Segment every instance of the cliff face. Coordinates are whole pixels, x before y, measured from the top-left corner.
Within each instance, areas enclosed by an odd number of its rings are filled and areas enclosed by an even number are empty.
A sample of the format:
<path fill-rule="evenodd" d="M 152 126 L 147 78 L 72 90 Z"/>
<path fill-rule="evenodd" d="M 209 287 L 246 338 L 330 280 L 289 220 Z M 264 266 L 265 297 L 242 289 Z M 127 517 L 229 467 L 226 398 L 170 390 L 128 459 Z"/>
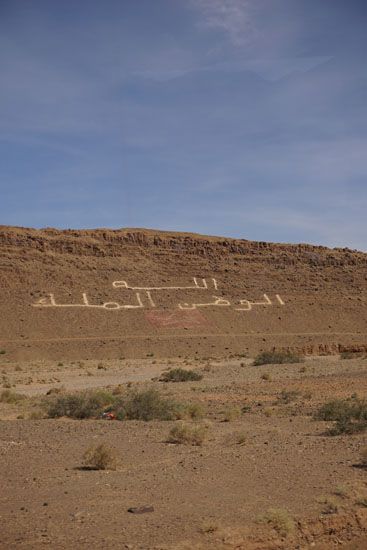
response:
<path fill-rule="evenodd" d="M 272 347 L 289 347 L 311 352 L 336 351 L 344 347 L 364 348 L 367 343 L 367 254 L 346 249 L 330 249 L 318 246 L 278 244 L 139 229 L 110 230 L 60 231 L 53 229 L 37 230 L 2 226 L 0 230 L 0 273 L 1 295 L 0 347 L 7 350 L 10 356 L 27 357 L 53 357 L 62 359 L 81 357 L 166 355 L 209 356 L 223 354 L 251 352 Z"/>

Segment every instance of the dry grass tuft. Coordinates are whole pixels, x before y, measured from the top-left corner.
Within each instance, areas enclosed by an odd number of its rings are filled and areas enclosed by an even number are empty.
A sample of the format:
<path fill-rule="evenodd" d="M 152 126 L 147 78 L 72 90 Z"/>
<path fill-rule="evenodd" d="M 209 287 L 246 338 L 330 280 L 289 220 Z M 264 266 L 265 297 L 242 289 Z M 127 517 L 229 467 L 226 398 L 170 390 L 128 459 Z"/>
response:
<path fill-rule="evenodd" d="M 219 524 L 214 520 L 206 520 L 202 525 L 200 529 L 201 533 L 208 534 L 216 532 L 219 528 Z"/>
<path fill-rule="evenodd" d="M 361 459 L 361 466 L 367 468 L 367 446 L 366 446 L 361 449 L 360 457 Z"/>
<path fill-rule="evenodd" d="M 322 513 L 325 514 L 333 514 L 337 513 L 340 509 L 340 505 L 338 501 L 333 497 L 320 497 L 318 500 L 319 503 L 322 504 Z"/>
<path fill-rule="evenodd" d="M 198 425 L 191 425 L 181 422 L 179 422 L 171 428 L 167 441 L 167 442 L 171 443 L 180 444 L 189 444 L 197 446 L 201 446 L 207 437 L 208 427 L 202 424 Z"/>
<path fill-rule="evenodd" d="M 21 394 L 14 392 L 9 389 L 5 389 L 7 390 L 2 391 L 0 395 L 0 401 L 1 403 L 12 404 L 16 404 L 25 399 L 25 396 Z"/>
<path fill-rule="evenodd" d="M 278 532 L 281 536 L 285 537 L 294 531 L 295 527 L 294 521 L 286 509 L 278 508 L 270 508 L 267 512 L 258 518 L 259 523 L 265 523 L 269 525 Z"/>
<path fill-rule="evenodd" d="M 176 368 L 164 372 L 161 377 L 159 381 L 168 382 L 181 382 L 194 381 L 198 381 L 202 380 L 203 376 L 201 374 L 194 371 L 180 368 Z"/>
<path fill-rule="evenodd" d="M 257 355 L 254 360 L 253 365 L 256 366 L 270 364 L 299 363 L 304 361 L 304 357 L 297 353 L 289 351 L 266 351 Z"/>
<path fill-rule="evenodd" d="M 239 418 L 241 414 L 241 409 L 237 406 L 229 406 L 223 410 L 223 421 L 226 422 L 230 422 L 235 420 Z"/>
<path fill-rule="evenodd" d="M 87 469 L 96 470 L 116 470 L 117 464 L 117 458 L 113 449 L 104 444 L 105 443 L 101 443 L 95 446 L 91 446 L 84 454 L 83 457 L 83 468 Z"/>

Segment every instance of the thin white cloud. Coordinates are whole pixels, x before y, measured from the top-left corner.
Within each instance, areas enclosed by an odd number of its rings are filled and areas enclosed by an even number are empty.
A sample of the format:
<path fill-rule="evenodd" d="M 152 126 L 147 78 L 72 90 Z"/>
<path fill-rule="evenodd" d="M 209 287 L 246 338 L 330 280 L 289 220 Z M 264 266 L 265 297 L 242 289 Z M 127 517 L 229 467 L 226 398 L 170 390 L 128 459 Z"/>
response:
<path fill-rule="evenodd" d="M 232 42 L 236 45 L 243 45 L 247 40 L 252 28 L 249 12 L 249 4 L 248 0 L 192 0 L 192 4 L 200 13 L 202 17 L 204 25 L 210 28 L 222 30 L 228 34 Z"/>

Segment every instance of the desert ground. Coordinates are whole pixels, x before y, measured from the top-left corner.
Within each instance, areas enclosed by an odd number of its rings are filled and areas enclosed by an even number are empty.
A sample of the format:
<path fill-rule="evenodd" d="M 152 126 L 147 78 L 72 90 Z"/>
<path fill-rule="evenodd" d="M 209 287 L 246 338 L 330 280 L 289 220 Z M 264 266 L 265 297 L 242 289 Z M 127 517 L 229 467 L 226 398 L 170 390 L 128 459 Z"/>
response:
<path fill-rule="evenodd" d="M 3 549 L 48 547 L 55 549 L 81 548 L 172 549 L 324 549 L 335 548 L 362 549 L 367 547 L 367 477 L 360 455 L 367 444 L 365 433 L 329 435 L 328 431 L 333 423 L 314 419 L 314 412 L 328 400 L 367 395 L 367 358 L 363 353 L 344 360 L 340 356 L 306 357 L 302 363 L 254 366 L 252 357 L 238 356 L 193 360 L 188 357 L 166 360 L 160 358 L 68 361 L 15 361 L 5 353 L 0 355 L 2 382 L 0 413 L 1 492 L 0 499 L 1 530 L 0 545 Z M 120 395 L 156 389 L 161 396 L 190 405 L 196 413 L 182 420 L 127 420 L 48 418 L 48 405 L 60 396 L 103 388 Z M 109 449 L 116 460 L 113 467 L 101 470 L 85 468 L 83 456 L 87 449 L 101 443 Z M 201 381 L 163 382 L 161 374 L 179 367 L 202 374 Z M 175 424 L 201 433 L 200 441 L 171 441 L 170 432 Z M 129 508 L 148 507 L 146 513 L 130 513 Z"/>
<path fill-rule="evenodd" d="M 0 226 L 0 454 L 1 458 L 0 547 L 6 549 L 178 549 L 278 550 L 346 548 L 352 550 L 367 548 L 367 400 L 367 254 L 354 250 L 299 244 L 281 244 L 143 229 L 56 230 Z M 302 357 L 301 362 L 254 364 L 255 357 L 265 352 Z"/>

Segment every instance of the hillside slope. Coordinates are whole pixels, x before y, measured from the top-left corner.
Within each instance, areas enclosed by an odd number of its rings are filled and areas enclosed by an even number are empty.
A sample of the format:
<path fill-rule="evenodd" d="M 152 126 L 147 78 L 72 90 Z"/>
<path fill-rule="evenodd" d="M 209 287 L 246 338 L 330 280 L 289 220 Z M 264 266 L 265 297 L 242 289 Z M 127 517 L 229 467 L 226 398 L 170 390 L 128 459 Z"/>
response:
<path fill-rule="evenodd" d="M 51 229 L 40 230 L 0 226 L 0 280 L 1 290 L 0 347 L 11 357 L 22 359 L 40 358 L 70 359 L 75 358 L 169 356 L 211 356 L 250 352 L 276 347 L 297 348 L 309 353 L 335 352 L 345 348 L 367 348 L 367 253 L 306 245 L 288 245 L 140 229 L 67 231 Z"/>

